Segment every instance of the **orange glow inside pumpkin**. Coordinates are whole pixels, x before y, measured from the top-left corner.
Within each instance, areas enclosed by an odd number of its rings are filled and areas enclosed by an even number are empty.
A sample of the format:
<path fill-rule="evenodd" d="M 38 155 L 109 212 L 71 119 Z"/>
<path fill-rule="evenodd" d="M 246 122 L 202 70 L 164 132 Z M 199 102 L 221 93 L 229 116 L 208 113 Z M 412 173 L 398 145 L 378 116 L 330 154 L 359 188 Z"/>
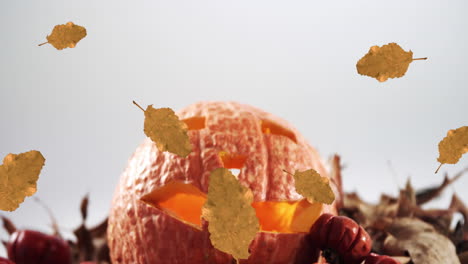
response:
<path fill-rule="evenodd" d="M 311 226 L 321 214 L 323 205 L 320 203 L 311 203 L 304 199 L 299 201 L 281 202 L 272 202 L 268 201 L 262 202 L 253 202 L 252 206 L 255 210 L 261 227 L 261 231 L 271 232 L 288 233 L 308 232 Z M 201 230 L 201 213 L 203 205 L 206 200 L 206 195 L 193 185 L 177 181 L 172 181 L 160 188 L 155 190 L 141 198 L 142 201 L 167 213 L 178 219 Z"/>
<path fill-rule="evenodd" d="M 205 128 L 205 117 L 202 116 L 202 117 L 195 116 L 193 117 L 181 120 L 182 121 L 187 125 L 189 131 L 190 130 L 199 130 Z"/>
<path fill-rule="evenodd" d="M 297 140 L 295 135 L 292 131 L 281 126 L 271 121 L 267 120 L 262 120 L 261 123 L 261 129 L 264 134 L 270 134 L 279 135 L 287 137 L 293 141 L 293 142 L 297 143 Z"/>

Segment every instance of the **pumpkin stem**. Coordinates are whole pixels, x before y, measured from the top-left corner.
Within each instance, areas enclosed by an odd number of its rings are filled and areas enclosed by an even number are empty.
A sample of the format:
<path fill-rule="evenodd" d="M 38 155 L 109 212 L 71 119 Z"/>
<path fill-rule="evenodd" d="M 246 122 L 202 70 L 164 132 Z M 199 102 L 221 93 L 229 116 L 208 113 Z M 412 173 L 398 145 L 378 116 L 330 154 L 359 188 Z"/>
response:
<path fill-rule="evenodd" d="M 133 104 L 134 104 L 144 112 L 146 111 L 137 103 L 133 100 Z"/>

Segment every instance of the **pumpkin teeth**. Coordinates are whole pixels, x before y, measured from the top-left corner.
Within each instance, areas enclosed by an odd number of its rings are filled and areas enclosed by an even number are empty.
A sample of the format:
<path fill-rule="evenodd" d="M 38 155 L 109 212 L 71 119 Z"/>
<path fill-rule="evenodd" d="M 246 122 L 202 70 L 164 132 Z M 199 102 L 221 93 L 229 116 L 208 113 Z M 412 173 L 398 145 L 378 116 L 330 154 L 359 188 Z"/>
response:
<path fill-rule="evenodd" d="M 237 179 L 240 173 L 240 169 L 232 168 L 234 169 L 229 169 L 230 173 L 231 172 Z"/>
<path fill-rule="evenodd" d="M 247 156 L 239 154 L 233 153 L 229 153 L 226 151 L 221 151 L 217 154 L 220 158 L 224 168 L 229 169 L 242 169 L 244 166 Z"/>

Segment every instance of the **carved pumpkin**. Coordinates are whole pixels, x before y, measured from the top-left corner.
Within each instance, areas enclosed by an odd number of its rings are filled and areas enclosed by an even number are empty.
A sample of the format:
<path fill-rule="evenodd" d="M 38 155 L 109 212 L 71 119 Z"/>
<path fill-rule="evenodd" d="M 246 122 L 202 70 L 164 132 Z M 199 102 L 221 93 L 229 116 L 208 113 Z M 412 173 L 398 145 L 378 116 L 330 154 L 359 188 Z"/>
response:
<path fill-rule="evenodd" d="M 192 263 L 236 263 L 230 255 L 213 248 L 210 241 L 206 222 L 200 218 L 202 206 L 206 198 L 210 172 L 219 167 L 239 169 L 238 181 L 252 190 L 254 197 L 253 206 L 259 219 L 261 230 L 250 245 L 250 257 L 246 260 L 240 260 L 241 264 L 296 263 L 311 263 L 318 259 L 318 253 L 308 248 L 304 237 L 316 219 L 324 212 L 336 214 L 336 204 L 341 197 L 337 185 L 340 179 L 332 179 L 331 183 L 337 198 L 331 206 L 318 203 L 311 204 L 295 191 L 294 178 L 282 170 L 293 171 L 313 168 L 323 176 L 328 175 L 318 154 L 294 128 L 284 121 L 271 114 L 250 106 L 232 102 L 201 102 L 188 106 L 177 114 L 188 125 L 193 151 L 185 158 L 166 152 L 160 152 L 152 141 L 147 138 L 130 159 L 115 192 L 109 218 L 108 236 L 111 256 L 113 264 Z"/>

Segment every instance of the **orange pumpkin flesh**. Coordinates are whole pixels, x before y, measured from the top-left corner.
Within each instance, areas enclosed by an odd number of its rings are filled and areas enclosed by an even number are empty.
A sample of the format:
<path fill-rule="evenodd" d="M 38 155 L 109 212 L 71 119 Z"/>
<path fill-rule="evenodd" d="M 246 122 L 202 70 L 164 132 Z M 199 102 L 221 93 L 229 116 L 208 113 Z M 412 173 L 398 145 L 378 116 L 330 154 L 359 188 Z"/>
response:
<path fill-rule="evenodd" d="M 214 248 L 211 244 L 206 222 L 200 218 L 201 208 L 206 198 L 210 172 L 219 167 L 240 169 L 238 179 L 241 184 L 251 189 L 254 196 L 252 205 L 255 209 L 262 229 L 249 246 L 250 256 L 247 260 L 240 260 L 240 264 L 299 264 L 312 263 L 318 259 L 318 252 L 309 248 L 305 240 L 305 233 L 319 215 L 326 212 L 336 214 L 336 205 L 311 204 L 295 191 L 293 177 L 283 171 L 314 169 L 324 176 L 328 175 L 318 154 L 306 141 L 302 135 L 285 121 L 256 108 L 232 102 L 203 102 L 191 105 L 176 114 L 187 124 L 193 149 L 186 159 L 167 152 L 160 152 L 150 139 L 146 139 L 131 157 L 116 189 L 109 214 L 108 237 L 112 262 L 116 264 L 135 263 L 139 264 L 164 263 L 170 264 L 201 263 L 223 264 L 232 262 L 231 256 Z M 339 192 L 338 179 L 331 179 L 332 187 L 339 201 Z"/>

